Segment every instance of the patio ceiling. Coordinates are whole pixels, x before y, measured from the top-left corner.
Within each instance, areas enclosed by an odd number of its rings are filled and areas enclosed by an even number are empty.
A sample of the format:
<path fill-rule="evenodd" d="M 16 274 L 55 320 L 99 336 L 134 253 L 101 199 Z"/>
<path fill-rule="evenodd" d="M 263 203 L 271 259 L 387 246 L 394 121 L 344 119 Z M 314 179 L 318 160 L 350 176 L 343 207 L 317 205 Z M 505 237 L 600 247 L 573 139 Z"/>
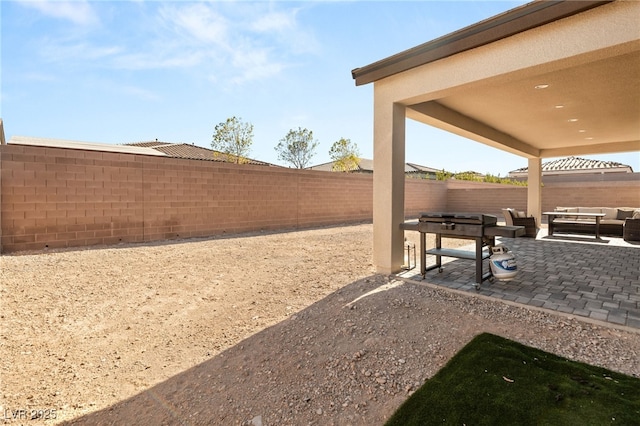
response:
<path fill-rule="evenodd" d="M 512 77 L 507 81 L 480 82 L 467 87 L 465 91 L 424 103 L 410 105 L 409 117 L 431 124 L 438 118 L 442 119 L 450 131 L 485 143 L 484 137 L 503 144 L 501 148 L 519 154 L 544 157 L 630 151 L 640 150 L 640 50 L 588 63 L 524 77 L 518 80 Z"/>
<path fill-rule="evenodd" d="M 418 72 L 422 73 L 423 79 L 436 80 L 436 72 L 456 73 L 446 81 L 454 83 L 431 90 L 428 82 L 425 89 L 401 94 L 394 100 L 407 106 L 407 117 L 527 158 L 635 151 L 640 151 L 640 13 L 626 21 L 626 29 L 618 23 L 610 24 L 615 31 L 630 33 L 610 42 L 598 44 L 599 40 L 610 36 L 606 28 L 595 28 L 597 18 L 571 27 L 575 33 L 561 43 L 554 43 L 536 51 L 539 46 L 527 47 L 526 30 L 543 40 L 544 25 L 553 26 L 556 21 L 582 13 L 596 15 L 592 9 L 619 6 L 638 9 L 637 4 L 615 5 L 605 2 L 534 2 L 426 44 L 362 68 L 352 71 L 357 84 L 375 83 L 383 85 L 386 78 L 396 87 L 403 73 L 420 86 Z M 490 44 L 499 45 L 509 38 L 520 37 L 521 48 L 519 62 L 529 61 L 528 54 L 540 57 L 520 69 L 500 70 L 492 74 L 483 72 L 493 64 L 483 61 L 481 54 L 500 65 L 515 55 L 493 56 Z M 475 66 L 479 77 L 475 79 L 456 76 Z M 563 35 L 569 33 L 556 25 L 553 30 Z M 595 45 L 591 51 L 583 46 Z"/>

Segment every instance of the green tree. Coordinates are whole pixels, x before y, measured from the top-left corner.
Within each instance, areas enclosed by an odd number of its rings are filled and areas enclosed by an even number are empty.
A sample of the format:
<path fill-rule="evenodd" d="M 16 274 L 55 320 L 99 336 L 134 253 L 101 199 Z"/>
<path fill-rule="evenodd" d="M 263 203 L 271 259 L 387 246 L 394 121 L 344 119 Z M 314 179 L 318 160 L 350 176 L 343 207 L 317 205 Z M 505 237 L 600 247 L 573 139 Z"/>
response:
<path fill-rule="evenodd" d="M 223 153 L 227 157 L 227 161 L 240 164 L 248 161 L 247 157 L 250 152 L 250 149 L 253 142 L 253 125 L 249 123 L 245 123 L 240 119 L 234 116 L 215 126 L 215 131 L 212 142 L 212 148 Z"/>
<path fill-rule="evenodd" d="M 471 171 L 465 171 L 467 172 L 462 172 L 456 173 L 453 177 L 457 180 L 474 181 L 481 182 L 483 181 L 483 177 L 481 177 L 478 173 Z"/>
<path fill-rule="evenodd" d="M 349 139 L 341 138 L 332 145 L 329 152 L 330 158 L 334 161 L 333 168 L 334 171 L 351 171 L 357 169 L 360 161 L 358 146 Z"/>
<path fill-rule="evenodd" d="M 302 169 L 308 165 L 311 159 L 315 154 L 315 150 L 319 143 L 313 139 L 313 132 L 307 129 L 303 129 L 299 127 L 297 130 L 290 130 L 286 136 L 280 140 L 278 144 L 275 148 L 278 153 L 278 158 L 283 161 L 292 164 L 295 168 Z"/>
<path fill-rule="evenodd" d="M 453 173 L 444 170 L 444 169 L 441 171 L 437 171 L 436 174 L 436 180 L 443 180 L 443 181 L 451 178 L 452 176 L 453 178 Z"/>

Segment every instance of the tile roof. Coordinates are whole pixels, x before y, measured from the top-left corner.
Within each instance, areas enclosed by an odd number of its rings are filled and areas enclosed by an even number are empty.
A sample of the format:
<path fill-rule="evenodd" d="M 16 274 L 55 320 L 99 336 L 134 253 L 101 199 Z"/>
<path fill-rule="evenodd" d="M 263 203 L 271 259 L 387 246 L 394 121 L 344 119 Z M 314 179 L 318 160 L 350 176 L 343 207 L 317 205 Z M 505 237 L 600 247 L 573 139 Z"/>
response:
<path fill-rule="evenodd" d="M 166 142 L 161 142 L 156 140 L 156 141 L 129 143 L 128 143 L 124 145 L 132 146 L 151 147 L 155 147 L 169 144 Z"/>
<path fill-rule="evenodd" d="M 227 162 L 225 154 L 221 152 L 191 144 L 183 143 L 178 144 L 158 141 L 148 141 L 144 142 L 139 142 L 124 144 L 128 146 L 133 146 L 146 147 L 163 153 L 168 156 L 176 158 L 194 159 L 221 162 Z M 247 159 L 246 164 L 263 165 L 273 166 L 273 164 L 268 163 L 252 159 Z"/>
<path fill-rule="evenodd" d="M 372 172 L 372 160 L 360 159 L 357 169 L 352 171 L 356 173 L 361 172 Z M 304 168 L 308 170 L 325 171 L 330 171 L 328 172 L 334 171 L 333 168 L 334 162 L 329 162 L 311 166 Z"/>
<path fill-rule="evenodd" d="M 441 170 L 428 167 L 420 165 L 413 163 L 406 163 L 406 167 L 407 166 L 414 169 L 413 171 L 415 172 L 426 173 L 432 173 L 434 174 L 440 172 Z M 405 172 L 407 171 L 405 166 Z"/>
<path fill-rule="evenodd" d="M 131 143 L 119 145 L 66 140 L 35 137 L 19 136 L 12 136 L 8 144 L 40 146 L 59 148 L 111 152 L 148 155 L 157 156 L 165 156 L 177 158 L 194 159 L 223 162 L 226 162 L 226 155 L 221 152 L 185 143 L 177 144 L 158 141 L 151 141 Z M 252 159 L 247 159 L 246 164 L 273 166 L 277 166 L 273 164 Z"/>
<path fill-rule="evenodd" d="M 543 163 L 542 166 L 542 172 L 545 173 L 562 172 L 566 173 L 571 172 L 577 173 L 584 172 L 634 172 L 630 166 L 616 162 L 586 159 L 572 156 L 572 157 L 563 158 Z M 529 167 L 525 167 L 510 172 L 510 174 L 515 173 L 527 173 Z"/>
<path fill-rule="evenodd" d="M 432 173 L 434 174 L 439 171 L 439 170 L 424 166 L 419 165 L 414 163 L 405 163 L 405 173 Z M 352 172 L 373 172 L 373 165 L 374 163 L 372 159 L 360 158 L 358 169 Z M 334 162 L 330 162 L 308 167 L 306 169 L 325 171 L 333 171 L 333 166 Z"/>

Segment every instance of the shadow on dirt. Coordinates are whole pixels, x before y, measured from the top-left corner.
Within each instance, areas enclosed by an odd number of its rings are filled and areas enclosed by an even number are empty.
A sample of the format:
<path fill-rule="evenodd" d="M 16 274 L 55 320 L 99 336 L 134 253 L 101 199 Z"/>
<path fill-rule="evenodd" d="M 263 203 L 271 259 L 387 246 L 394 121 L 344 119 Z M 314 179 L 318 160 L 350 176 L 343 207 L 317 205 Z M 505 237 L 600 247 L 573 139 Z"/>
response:
<path fill-rule="evenodd" d="M 374 275 L 352 283 L 277 324 L 261 331 L 206 361 L 142 392 L 107 408 L 69 421 L 62 424 L 249 424 L 273 425 L 278 424 L 326 423 L 327 416 L 339 415 L 344 421 L 359 424 L 383 422 L 404 399 L 407 391 L 398 384 L 384 383 L 380 376 L 374 377 L 378 357 L 371 357 L 371 365 L 353 370 L 355 364 L 365 357 L 365 349 L 372 344 L 386 341 L 385 322 L 389 322 L 389 315 L 380 310 L 376 311 L 378 305 L 385 306 L 388 302 L 380 303 L 380 298 L 386 298 L 385 291 L 404 285 L 399 281 L 390 281 L 387 276 Z M 367 304 L 367 296 L 379 299 L 369 309 L 360 310 L 361 305 Z M 388 399 L 377 408 L 371 406 L 371 399 Z M 370 383 L 370 389 L 353 379 L 356 375 Z M 357 338 L 362 352 L 352 350 L 353 338 Z M 383 352 L 393 348 L 390 341 L 388 347 Z M 394 402 L 396 394 L 403 396 Z M 374 341 L 367 342 L 374 335 Z"/>

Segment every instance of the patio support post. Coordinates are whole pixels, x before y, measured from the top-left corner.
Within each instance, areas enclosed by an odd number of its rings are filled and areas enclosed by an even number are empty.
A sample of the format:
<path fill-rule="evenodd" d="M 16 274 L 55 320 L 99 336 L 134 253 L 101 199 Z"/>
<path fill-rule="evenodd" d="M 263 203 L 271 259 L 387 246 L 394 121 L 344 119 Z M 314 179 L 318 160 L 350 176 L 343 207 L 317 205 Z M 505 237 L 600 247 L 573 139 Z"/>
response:
<path fill-rule="evenodd" d="M 405 106 L 393 103 L 388 100 L 381 100 L 379 96 L 374 96 L 374 162 L 373 185 L 373 249 L 374 265 L 378 273 L 389 274 L 399 272 L 403 263 L 403 251 L 404 233 L 400 228 L 400 224 L 404 222 L 404 193 L 405 177 L 404 173 L 405 153 Z"/>
<path fill-rule="evenodd" d="M 542 187 L 542 162 L 540 157 L 528 158 L 528 176 L 527 199 L 527 215 L 535 217 L 538 226 L 541 224 L 542 212 L 541 191 Z"/>

